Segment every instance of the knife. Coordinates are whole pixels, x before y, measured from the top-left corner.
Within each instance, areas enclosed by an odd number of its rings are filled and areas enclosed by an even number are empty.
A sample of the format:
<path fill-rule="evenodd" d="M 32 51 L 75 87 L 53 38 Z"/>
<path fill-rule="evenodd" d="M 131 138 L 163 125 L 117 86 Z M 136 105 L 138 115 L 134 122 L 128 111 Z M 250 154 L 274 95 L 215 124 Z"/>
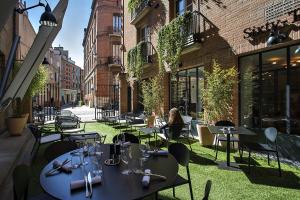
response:
<path fill-rule="evenodd" d="M 87 177 L 88 176 L 84 175 L 85 186 L 86 192 L 86 198 L 89 197 L 88 183 Z"/>
<path fill-rule="evenodd" d="M 91 174 L 89 171 L 87 179 L 90 187 L 90 195 L 89 195 L 91 198 L 92 194 L 92 179 Z"/>

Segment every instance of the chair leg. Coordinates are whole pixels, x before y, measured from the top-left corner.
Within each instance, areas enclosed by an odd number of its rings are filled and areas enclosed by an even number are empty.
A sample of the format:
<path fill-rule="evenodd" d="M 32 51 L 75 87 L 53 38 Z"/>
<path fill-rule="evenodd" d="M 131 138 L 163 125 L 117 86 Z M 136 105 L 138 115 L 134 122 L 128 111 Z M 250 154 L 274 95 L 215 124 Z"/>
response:
<path fill-rule="evenodd" d="M 155 192 L 155 200 L 158 200 L 158 192 Z"/>
<path fill-rule="evenodd" d="M 173 196 L 175 199 L 175 187 L 171 188 L 173 189 Z"/>
<path fill-rule="evenodd" d="M 267 154 L 268 164 L 270 167 L 270 161 L 269 152 Z"/>
<path fill-rule="evenodd" d="M 243 147 L 239 147 L 239 151 L 241 162 L 243 161 Z"/>
<path fill-rule="evenodd" d="M 191 181 L 189 181 L 189 187 L 191 200 L 194 200 L 193 195 L 192 188 Z"/>
<path fill-rule="evenodd" d="M 248 173 L 250 173 L 250 166 L 251 154 L 251 150 L 249 149 L 248 162 Z"/>
<path fill-rule="evenodd" d="M 218 141 L 219 143 L 218 139 L 215 145 L 215 149 L 216 153 L 215 156 L 215 160 L 217 160 L 218 148 Z"/>
<path fill-rule="evenodd" d="M 191 145 L 189 137 L 189 135 L 187 135 L 187 139 L 189 144 L 190 150 L 193 151 Z"/>
<path fill-rule="evenodd" d="M 276 151 L 277 161 L 278 162 L 279 174 L 280 178 L 282 176 L 280 162 L 278 152 L 279 151 Z"/>

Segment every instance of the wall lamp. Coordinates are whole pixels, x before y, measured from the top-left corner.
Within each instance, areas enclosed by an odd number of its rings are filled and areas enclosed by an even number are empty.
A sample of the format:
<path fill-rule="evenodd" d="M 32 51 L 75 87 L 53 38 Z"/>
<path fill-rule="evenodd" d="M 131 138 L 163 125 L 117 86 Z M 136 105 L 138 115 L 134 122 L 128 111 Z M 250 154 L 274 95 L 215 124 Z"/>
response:
<path fill-rule="evenodd" d="M 272 46 L 272 45 L 280 43 L 287 38 L 286 34 L 282 33 L 278 32 L 280 31 L 275 32 L 275 29 L 272 29 L 270 32 L 269 36 L 267 40 L 267 46 Z"/>
<path fill-rule="evenodd" d="M 299 45 L 295 51 L 295 54 L 300 54 L 300 47 Z"/>
<path fill-rule="evenodd" d="M 21 14 L 28 10 L 29 10 L 36 7 L 43 7 L 45 8 L 45 12 L 41 15 L 40 20 L 41 21 L 39 21 L 41 25 L 50 26 L 57 26 L 57 22 L 55 17 L 52 12 L 50 7 L 47 1 L 46 0 L 47 4 L 46 5 L 40 2 L 39 0 L 39 3 L 33 6 L 25 8 L 19 8 L 15 9 L 15 11 Z"/>

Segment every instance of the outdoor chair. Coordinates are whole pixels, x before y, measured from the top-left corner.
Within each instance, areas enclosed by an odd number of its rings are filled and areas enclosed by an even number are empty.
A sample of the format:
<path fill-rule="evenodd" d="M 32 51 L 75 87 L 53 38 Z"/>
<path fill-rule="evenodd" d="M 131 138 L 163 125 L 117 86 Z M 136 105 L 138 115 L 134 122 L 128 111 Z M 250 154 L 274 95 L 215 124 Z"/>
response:
<path fill-rule="evenodd" d="M 28 191 L 31 174 L 29 166 L 22 164 L 23 165 L 19 165 L 14 169 L 13 174 L 13 184 L 14 200 L 25 200 L 29 199 L 34 200 L 55 200 L 52 197 L 44 193 L 41 194 L 32 198 L 28 198 Z"/>
<path fill-rule="evenodd" d="M 167 134 L 165 135 L 170 135 L 166 137 L 167 145 L 168 147 L 169 145 L 169 141 L 171 140 L 175 140 L 177 144 L 178 142 L 179 144 L 180 137 L 183 136 L 183 138 L 186 138 L 189 144 L 190 149 L 192 152 L 191 142 L 190 144 L 189 136 L 186 135 L 182 130 L 182 126 L 180 125 L 172 125 L 172 126 L 164 128 L 164 130 Z M 165 138 L 164 135 L 165 134 L 157 134 L 161 137 Z"/>
<path fill-rule="evenodd" d="M 209 195 L 210 193 L 212 182 L 211 180 L 208 180 L 206 183 L 204 194 L 204 196 L 202 200 L 208 200 Z"/>
<path fill-rule="evenodd" d="M 122 139 L 125 135 L 125 142 L 129 142 L 139 144 L 139 138 L 136 136 L 130 133 L 125 132 L 114 136 L 112 141 L 114 142 L 112 143 L 115 143 L 121 140 L 122 140 Z"/>
<path fill-rule="evenodd" d="M 169 153 L 174 156 L 177 162 L 182 166 L 186 168 L 187 175 L 187 179 L 184 178 L 178 174 L 174 183 L 170 188 L 172 187 L 173 189 L 173 196 L 175 199 L 175 187 L 180 186 L 186 184 L 190 185 L 189 186 L 190 195 L 191 199 L 192 200 L 194 199 L 193 194 L 189 167 L 190 153 L 188 149 L 184 144 L 180 143 L 173 143 L 175 144 L 171 144 L 168 148 Z M 156 193 L 156 198 L 157 200 L 158 193 Z"/>
<path fill-rule="evenodd" d="M 281 170 L 279 157 L 277 143 L 277 137 L 278 133 L 276 128 L 272 127 L 270 127 L 265 129 L 264 133 L 266 140 L 266 142 L 264 143 L 258 143 L 246 142 L 241 144 L 241 160 L 243 156 L 243 150 L 245 149 L 249 152 L 248 159 L 248 170 L 250 174 L 250 165 L 251 155 L 252 151 L 259 152 L 263 152 L 267 153 L 268 163 L 269 166 L 270 164 L 270 158 L 269 154 L 272 153 L 276 154 L 278 164 L 279 176 L 281 176 Z"/>
<path fill-rule="evenodd" d="M 215 148 L 215 152 L 216 152 L 215 156 L 215 160 L 217 160 L 218 148 L 219 142 L 227 142 L 227 137 L 223 135 L 217 135 L 216 137 Z M 215 126 L 232 127 L 236 126 L 235 125 L 233 122 L 229 121 L 219 121 L 215 123 Z M 234 134 L 231 134 L 230 140 L 231 141 L 229 142 L 233 144 L 233 148 L 234 148 L 234 144 L 235 142 L 238 143 L 239 141 L 240 140 L 232 135 Z"/>
<path fill-rule="evenodd" d="M 32 156 L 33 154 L 32 158 L 34 159 L 38 151 L 41 144 L 45 144 L 61 140 L 61 134 L 56 132 L 52 132 L 52 131 L 48 129 L 43 126 L 41 127 L 32 124 L 28 126 L 28 127 L 35 138 L 35 142 L 31 152 Z"/>
<path fill-rule="evenodd" d="M 102 133 L 92 132 L 86 132 L 82 133 L 76 133 L 73 135 L 71 134 L 68 138 L 69 141 L 78 142 L 87 140 L 91 140 L 98 141 L 102 144 L 104 144 L 104 143 L 106 139 L 106 135 L 100 134 Z"/>
<path fill-rule="evenodd" d="M 45 159 L 49 162 L 53 160 L 59 156 L 67 152 L 77 149 L 78 147 L 76 143 L 71 141 L 60 141 L 53 143 L 48 146 L 45 151 L 44 154 Z"/>

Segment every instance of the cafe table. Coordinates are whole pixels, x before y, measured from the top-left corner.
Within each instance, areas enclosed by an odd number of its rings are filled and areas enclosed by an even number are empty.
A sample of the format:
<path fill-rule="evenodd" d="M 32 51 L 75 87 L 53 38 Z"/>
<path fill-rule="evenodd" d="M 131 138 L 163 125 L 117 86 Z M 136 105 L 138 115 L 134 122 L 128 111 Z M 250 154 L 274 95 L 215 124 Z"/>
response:
<path fill-rule="evenodd" d="M 110 144 L 103 144 L 100 148 L 103 153 L 101 161 L 103 173 L 101 184 L 93 184 L 93 193 L 90 199 L 105 200 L 122 200 L 139 199 L 150 195 L 165 188 L 172 186 L 178 172 L 178 164 L 175 158 L 170 154 L 162 156 L 163 155 L 152 157 L 154 156 L 149 157 L 144 163 L 143 169 L 150 169 L 152 174 L 153 173 L 166 176 L 166 180 L 159 179 L 151 176 L 150 183 L 146 188 L 142 186 L 142 175 L 138 174 L 123 175 L 121 172 L 128 167 L 121 162 L 119 165 L 111 166 L 105 165 L 104 161 L 110 157 Z M 43 168 L 40 175 L 40 183 L 45 192 L 58 199 L 68 200 L 70 199 L 74 200 L 85 199 L 85 187 L 71 191 L 70 186 L 71 181 L 80 180 L 84 179 L 83 167 L 72 169 L 72 173 L 68 174 L 62 172 L 56 175 L 46 177 L 45 173 L 52 169 L 53 161 L 52 161 Z M 131 144 L 129 148 L 131 152 L 133 163 L 138 163 L 141 153 L 138 144 Z M 71 159 L 71 153 L 69 152 L 62 155 L 55 159 L 56 160 L 62 162 L 66 159 Z M 92 163 L 88 158 L 92 156 L 87 156 L 86 159 L 88 163 L 84 168 L 88 171 L 92 171 Z"/>
<path fill-rule="evenodd" d="M 230 167 L 229 168 L 233 165 L 232 164 L 230 161 L 230 139 L 232 134 L 235 135 L 243 135 L 254 136 L 257 134 L 246 128 L 244 127 L 234 127 L 233 126 L 234 130 L 228 131 L 222 131 L 224 130 L 224 126 L 218 126 L 208 125 L 209 132 L 216 135 L 221 134 L 225 134 L 226 136 L 227 141 L 226 148 L 226 167 Z M 226 128 L 228 128 L 227 126 Z"/>

